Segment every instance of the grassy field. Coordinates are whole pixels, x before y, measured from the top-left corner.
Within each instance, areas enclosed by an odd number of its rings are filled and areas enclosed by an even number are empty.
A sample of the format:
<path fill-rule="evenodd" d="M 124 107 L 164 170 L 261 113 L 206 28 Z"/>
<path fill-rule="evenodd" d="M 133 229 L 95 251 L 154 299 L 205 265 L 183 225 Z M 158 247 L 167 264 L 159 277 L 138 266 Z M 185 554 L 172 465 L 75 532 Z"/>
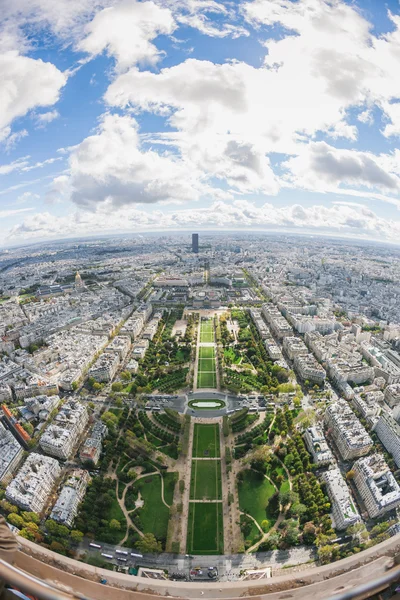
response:
<path fill-rule="evenodd" d="M 215 388 L 216 386 L 216 376 L 215 371 L 213 372 L 199 372 L 198 375 L 198 382 L 197 387 L 200 388 Z"/>
<path fill-rule="evenodd" d="M 194 426 L 193 449 L 192 454 L 193 458 L 203 458 L 207 457 L 211 458 L 216 457 L 220 457 L 220 448 L 219 429 L 218 424 L 202 424 L 196 423 Z"/>
<path fill-rule="evenodd" d="M 214 388 L 216 385 L 216 372 L 215 351 L 214 347 L 199 347 L 198 375 L 197 386 L 200 388 Z"/>
<path fill-rule="evenodd" d="M 208 359 L 215 358 L 215 348 L 212 346 L 200 346 L 199 349 L 199 359 Z"/>
<path fill-rule="evenodd" d="M 275 493 L 275 488 L 263 475 L 251 470 L 245 470 L 243 481 L 239 481 L 238 489 L 239 493 L 239 504 L 240 510 L 252 516 L 260 525 L 263 520 L 268 519 L 272 527 L 275 520 L 268 512 L 266 508 L 270 497 Z"/>
<path fill-rule="evenodd" d="M 214 342 L 214 327 L 213 322 L 212 320 L 209 320 L 205 321 L 201 321 L 200 332 L 200 342 L 203 343 L 210 343 Z"/>
<path fill-rule="evenodd" d="M 199 371 L 215 371 L 215 358 L 199 358 Z"/>
<path fill-rule="evenodd" d="M 178 479 L 178 472 L 169 472 L 164 475 L 164 498 L 166 503 L 171 506 L 173 504 L 173 500 L 175 488 L 176 483 Z"/>
<path fill-rule="evenodd" d="M 221 464 L 219 460 L 192 460 L 190 495 L 190 499 L 199 500 L 218 500 L 222 499 L 221 477 Z"/>
<path fill-rule="evenodd" d="M 187 552 L 191 554 L 202 554 L 206 555 L 219 554 L 223 554 L 223 524 L 222 503 L 190 503 L 189 507 L 187 543 Z"/>
<path fill-rule="evenodd" d="M 170 511 L 161 500 L 161 477 L 158 475 L 150 475 L 139 480 L 133 487 L 133 491 L 137 497 L 139 490 L 144 503 L 143 507 L 138 509 L 132 516 L 137 512 L 140 518 L 141 525 L 139 528 L 145 533 L 153 533 L 158 540 L 166 540 Z"/>

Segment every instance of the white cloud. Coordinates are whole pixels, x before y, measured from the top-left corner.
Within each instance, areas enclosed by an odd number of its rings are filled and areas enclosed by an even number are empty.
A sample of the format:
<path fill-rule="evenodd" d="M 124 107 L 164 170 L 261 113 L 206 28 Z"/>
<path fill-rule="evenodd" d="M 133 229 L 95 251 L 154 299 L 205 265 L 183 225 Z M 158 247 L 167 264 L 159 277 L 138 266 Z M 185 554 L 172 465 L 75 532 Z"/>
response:
<path fill-rule="evenodd" d="M 23 222 L 10 230 L 8 239 L 61 237 L 98 232 L 124 231 L 128 232 L 192 228 L 194 226 L 199 229 L 206 228 L 268 230 L 280 228 L 292 231 L 322 232 L 326 234 L 398 241 L 400 234 L 400 223 L 381 218 L 364 206 L 346 204 L 329 207 L 318 205 L 307 207 L 297 204 L 278 208 L 268 203 L 258 206 L 248 201 L 243 200 L 230 203 L 216 201 L 208 208 L 170 212 L 155 210 L 150 213 L 134 207 L 116 209 L 112 213 L 106 206 L 100 207 L 94 212 L 78 210 L 71 215 L 59 217 L 46 213 L 36 214 L 25 218 Z"/>
<path fill-rule="evenodd" d="M 116 58 L 119 69 L 123 69 L 137 63 L 154 64 L 160 59 L 160 52 L 152 42 L 160 34 L 171 34 L 174 30 L 176 25 L 170 10 L 160 7 L 152 1 L 138 2 L 134 0 L 129 0 L 103 10 L 96 14 L 94 18 L 85 28 L 86 37 L 78 44 L 78 48 L 94 56 L 105 51 Z"/>
<path fill-rule="evenodd" d="M 112 114 L 104 114 L 96 133 L 90 136 L 72 150 L 69 160 L 69 174 L 56 180 L 57 190 L 51 189 L 51 201 L 57 201 L 57 194 L 67 197 L 80 206 L 94 207 L 98 204 L 105 203 L 112 207 L 134 203 L 153 203 L 161 201 L 184 201 L 197 200 L 208 188 L 202 183 L 198 172 L 189 164 L 167 152 L 161 155 L 152 150 L 142 149 L 136 120 L 131 117 Z"/>
<path fill-rule="evenodd" d="M 28 191 L 29 192 L 25 192 L 19 196 L 18 197 L 16 201 L 17 204 L 23 204 L 30 201 L 39 199 L 41 197 L 38 195 Z"/>
<path fill-rule="evenodd" d="M 19 170 L 24 167 L 29 165 L 29 161 L 26 159 L 29 159 L 29 155 L 28 157 L 25 157 L 17 159 L 11 163 L 7 164 L 0 165 L 0 175 L 6 175 L 16 170 Z"/>
<path fill-rule="evenodd" d="M 43 113 L 40 113 L 35 116 L 37 122 L 39 126 L 44 126 L 49 123 L 56 119 L 60 116 L 58 111 L 54 109 L 54 110 Z"/>
<path fill-rule="evenodd" d="M 24 115 L 34 108 L 54 105 L 59 98 L 60 92 L 67 80 L 66 75 L 60 71 L 52 64 L 20 55 L 16 52 L 10 51 L 0 55 L 0 140 L 3 132 L 3 137 L 10 135 L 10 126 L 13 120 Z"/>
<path fill-rule="evenodd" d="M 288 171 L 285 179 L 295 187 L 321 192 L 338 191 L 338 186 L 366 187 L 370 189 L 384 190 L 393 193 L 398 193 L 400 189 L 400 179 L 394 172 L 390 172 L 384 164 L 380 164 L 381 158 L 370 153 L 339 149 L 322 142 L 313 142 L 304 146 L 297 156 L 287 160 L 283 165 Z"/>

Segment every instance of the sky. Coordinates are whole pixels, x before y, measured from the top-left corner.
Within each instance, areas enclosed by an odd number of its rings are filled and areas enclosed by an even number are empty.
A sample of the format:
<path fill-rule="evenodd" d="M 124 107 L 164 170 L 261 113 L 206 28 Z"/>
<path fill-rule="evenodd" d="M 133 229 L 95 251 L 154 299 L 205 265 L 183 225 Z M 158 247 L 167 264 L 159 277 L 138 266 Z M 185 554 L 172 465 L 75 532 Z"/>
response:
<path fill-rule="evenodd" d="M 255 230 L 291 231 L 400 242 L 400 0 L 56 0 L 0 0 L 0 246 L 40 240 L 125 232 L 182 230 Z"/>

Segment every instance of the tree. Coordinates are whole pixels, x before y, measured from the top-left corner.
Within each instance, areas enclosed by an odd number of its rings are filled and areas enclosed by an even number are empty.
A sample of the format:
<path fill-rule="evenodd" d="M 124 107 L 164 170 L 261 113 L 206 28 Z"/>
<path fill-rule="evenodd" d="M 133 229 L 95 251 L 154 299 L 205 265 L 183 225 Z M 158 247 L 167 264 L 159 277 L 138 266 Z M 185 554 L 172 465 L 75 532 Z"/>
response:
<path fill-rule="evenodd" d="M 152 533 L 147 533 L 138 541 L 136 545 L 139 550 L 144 553 L 160 553 L 162 550 L 162 546 L 160 541 L 158 541 Z"/>
<path fill-rule="evenodd" d="M 96 391 L 100 391 L 102 388 L 102 384 L 101 384 L 97 382 L 96 381 L 93 385 L 93 390 Z"/>
<path fill-rule="evenodd" d="M 78 543 L 77 544 L 81 542 L 84 536 L 84 535 L 81 531 L 77 530 L 72 530 L 70 534 L 71 539 L 74 543 Z"/>
<path fill-rule="evenodd" d="M 350 469 L 346 474 L 346 479 L 349 480 L 349 481 L 354 479 L 355 473 L 354 469 Z"/>
<path fill-rule="evenodd" d="M 303 531 L 303 540 L 305 544 L 309 544 L 310 545 L 314 543 L 316 536 L 316 528 L 313 522 L 308 522 L 304 524 Z"/>
<path fill-rule="evenodd" d="M 116 519 L 111 519 L 110 524 L 109 522 L 110 529 L 115 530 L 119 530 L 121 529 L 121 525 L 119 521 Z"/>
<path fill-rule="evenodd" d="M 19 515 L 15 513 L 10 513 L 7 518 L 8 522 L 20 529 L 24 528 L 25 523 L 24 519 Z"/>
<path fill-rule="evenodd" d="M 59 542 L 55 540 L 53 541 L 52 541 L 50 545 L 50 549 L 55 552 L 57 552 L 65 555 L 65 549 L 63 545 Z"/>
<path fill-rule="evenodd" d="M 266 532 L 267 532 L 270 526 L 270 522 L 266 519 L 264 519 L 261 523 L 261 527 L 265 533 Z"/>
<path fill-rule="evenodd" d="M 117 392 L 121 392 L 123 389 L 123 384 L 120 382 L 114 382 L 111 387 L 112 387 L 112 391 Z"/>
<path fill-rule="evenodd" d="M 21 514 L 25 522 L 32 522 L 37 524 L 38 526 L 40 522 L 40 517 L 36 513 L 27 511 L 23 511 Z"/>

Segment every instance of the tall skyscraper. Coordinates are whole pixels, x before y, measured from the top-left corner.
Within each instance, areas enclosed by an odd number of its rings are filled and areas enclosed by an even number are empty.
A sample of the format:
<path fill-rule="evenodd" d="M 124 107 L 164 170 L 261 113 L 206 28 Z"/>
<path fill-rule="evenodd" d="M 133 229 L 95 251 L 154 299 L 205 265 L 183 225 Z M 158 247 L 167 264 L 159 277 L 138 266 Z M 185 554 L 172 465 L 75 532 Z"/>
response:
<path fill-rule="evenodd" d="M 199 236 L 197 233 L 193 233 L 192 236 L 192 252 L 194 253 L 198 253 L 199 249 Z"/>

